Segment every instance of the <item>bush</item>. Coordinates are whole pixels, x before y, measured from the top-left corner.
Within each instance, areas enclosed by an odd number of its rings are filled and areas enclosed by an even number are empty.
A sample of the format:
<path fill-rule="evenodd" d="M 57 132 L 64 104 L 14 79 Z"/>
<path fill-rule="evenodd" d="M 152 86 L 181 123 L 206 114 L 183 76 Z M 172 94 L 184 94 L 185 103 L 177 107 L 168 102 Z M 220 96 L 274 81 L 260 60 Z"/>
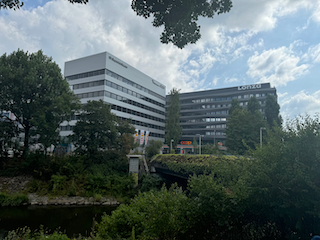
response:
<path fill-rule="evenodd" d="M 152 191 L 140 194 L 132 201 L 130 205 L 122 205 L 113 212 L 111 216 L 104 215 L 100 224 L 98 225 L 97 236 L 103 239 L 109 239 L 128 238 L 132 237 L 132 232 L 135 233 L 137 239 L 179 239 L 186 231 L 188 227 L 188 219 L 187 214 L 189 211 L 188 199 L 181 189 L 173 187 L 168 190 L 163 187 L 160 191 L 156 192 Z"/>
<path fill-rule="evenodd" d="M 12 194 L 0 193 L 0 205 L 3 206 L 18 206 L 23 204 L 24 203 L 28 203 L 28 196 L 24 194 L 20 193 Z"/>

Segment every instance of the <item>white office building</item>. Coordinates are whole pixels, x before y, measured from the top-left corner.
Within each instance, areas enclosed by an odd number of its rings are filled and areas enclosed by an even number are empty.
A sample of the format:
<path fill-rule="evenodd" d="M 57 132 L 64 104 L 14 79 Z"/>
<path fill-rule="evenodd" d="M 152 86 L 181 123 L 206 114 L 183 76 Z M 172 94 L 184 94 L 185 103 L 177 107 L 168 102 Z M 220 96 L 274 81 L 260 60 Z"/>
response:
<path fill-rule="evenodd" d="M 157 81 L 148 76 L 107 52 L 103 52 L 98 54 L 69 61 L 65 63 L 64 75 L 67 79 L 71 88 L 84 105 L 88 100 L 98 100 L 102 99 L 105 103 L 110 104 L 112 112 L 121 119 L 131 119 L 132 124 L 138 129 L 140 134 L 141 130 L 150 132 L 148 141 L 153 140 L 157 140 L 164 141 L 165 127 L 165 105 L 166 93 L 165 86 Z M 72 134 L 72 128 L 76 122 L 76 117 L 69 122 L 64 122 L 60 127 L 61 135 L 66 136 Z"/>

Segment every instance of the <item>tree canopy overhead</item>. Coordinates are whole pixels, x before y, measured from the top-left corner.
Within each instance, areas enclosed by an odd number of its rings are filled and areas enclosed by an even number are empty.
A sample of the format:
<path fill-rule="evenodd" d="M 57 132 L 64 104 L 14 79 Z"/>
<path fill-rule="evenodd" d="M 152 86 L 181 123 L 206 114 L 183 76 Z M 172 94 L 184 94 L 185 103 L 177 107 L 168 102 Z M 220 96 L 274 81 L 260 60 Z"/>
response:
<path fill-rule="evenodd" d="M 152 23 L 154 27 L 158 27 L 165 26 L 160 38 L 161 43 L 169 44 L 170 42 L 179 48 L 182 48 L 188 44 L 196 43 L 201 38 L 200 27 L 197 23 L 200 17 L 204 17 L 213 18 L 215 14 L 220 14 L 229 12 L 232 7 L 232 0 L 160 0 L 132 0 L 131 7 L 138 15 L 147 18 L 153 17 L 153 21 Z M 23 3 L 18 0 L 2 0 L 0 3 L 0 8 L 9 8 L 18 9 L 23 6 Z M 89 2 L 89 0 L 67 0 L 71 3 L 76 3 L 85 4 Z"/>
<path fill-rule="evenodd" d="M 74 109 L 78 107 L 79 101 L 70 89 L 67 81 L 63 78 L 59 66 L 48 57 L 41 51 L 34 53 L 23 52 L 21 49 L 9 55 L 4 54 L 0 58 L 0 111 L 10 111 L 16 117 L 15 121 L 19 123 L 24 130 L 25 137 L 24 144 L 24 154 L 28 151 L 30 136 L 40 136 L 38 141 L 47 147 L 56 142 L 58 138 L 59 134 L 58 128 L 60 123 L 70 115 Z"/>
<path fill-rule="evenodd" d="M 154 0 L 132 0 L 132 8 L 138 15 L 146 18 L 153 17 L 153 26 L 156 27 L 164 26 L 164 30 L 160 38 L 162 43 L 167 43 L 171 42 L 178 47 L 182 48 L 189 43 L 194 43 L 201 38 L 200 27 L 197 23 L 199 17 L 204 17 L 213 18 L 215 13 L 219 14 L 229 12 L 232 6 L 231 0 L 209 0 L 211 1 L 203 0 L 168 0 L 164 1 Z"/>

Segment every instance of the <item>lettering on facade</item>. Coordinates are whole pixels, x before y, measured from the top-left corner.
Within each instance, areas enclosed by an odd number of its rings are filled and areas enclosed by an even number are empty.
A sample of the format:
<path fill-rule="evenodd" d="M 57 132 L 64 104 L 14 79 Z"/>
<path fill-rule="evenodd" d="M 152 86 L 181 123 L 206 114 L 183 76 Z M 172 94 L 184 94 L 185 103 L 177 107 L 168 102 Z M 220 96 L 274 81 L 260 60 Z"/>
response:
<path fill-rule="evenodd" d="M 127 68 L 127 66 L 119 61 L 110 56 L 109 55 L 109 59 L 110 59 L 116 63 L 126 68 Z"/>
<path fill-rule="evenodd" d="M 192 145 L 192 142 L 190 141 L 181 141 L 180 144 L 185 145 Z"/>
<path fill-rule="evenodd" d="M 245 90 L 260 89 L 261 88 L 261 84 L 254 84 L 250 85 L 238 86 L 238 90 Z"/>
<path fill-rule="evenodd" d="M 165 86 L 160 83 L 157 81 L 152 79 L 153 84 L 155 84 L 157 86 L 162 87 L 160 88 L 165 89 Z"/>

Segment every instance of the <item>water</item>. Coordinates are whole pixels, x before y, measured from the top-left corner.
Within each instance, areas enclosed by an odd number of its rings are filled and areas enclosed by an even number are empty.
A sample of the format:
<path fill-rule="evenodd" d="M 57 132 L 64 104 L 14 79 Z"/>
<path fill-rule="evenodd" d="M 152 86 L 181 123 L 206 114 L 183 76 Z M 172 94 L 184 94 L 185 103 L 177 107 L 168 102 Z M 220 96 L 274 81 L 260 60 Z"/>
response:
<path fill-rule="evenodd" d="M 66 233 L 70 237 L 78 236 L 80 234 L 87 237 L 90 234 L 94 220 L 100 222 L 103 212 L 109 215 L 117 208 L 113 206 L 68 206 L 64 207 L 60 206 L 21 206 L 19 207 L 0 207 L 0 239 L 6 235 L 8 231 L 27 226 L 32 230 L 40 229 L 39 228 L 42 224 L 44 228 L 53 231 L 59 228 L 59 231 Z"/>

